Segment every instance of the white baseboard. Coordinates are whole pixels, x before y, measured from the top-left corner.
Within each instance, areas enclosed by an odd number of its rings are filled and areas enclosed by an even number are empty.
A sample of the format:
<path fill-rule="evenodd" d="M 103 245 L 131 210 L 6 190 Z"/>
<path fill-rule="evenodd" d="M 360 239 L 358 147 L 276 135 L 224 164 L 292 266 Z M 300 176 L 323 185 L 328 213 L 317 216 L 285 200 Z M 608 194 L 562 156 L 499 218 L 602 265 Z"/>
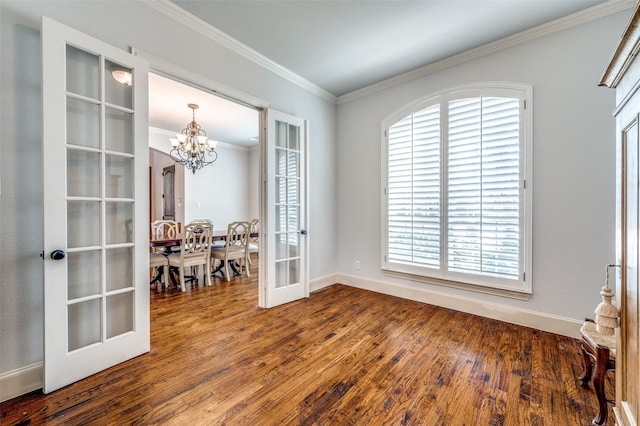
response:
<path fill-rule="evenodd" d="M 43 387 L 43 363 L 37 363 L 29 366 L 23 367 L 0 375 L 0 402 L 2 402 L 38 389 Z"/>
<path fill-rule="evenodd" d="M 461 296 L 449 294 L 393 283 L 365 278 L 347 274 L 337 273 L 335 282 L 355 287 L 394 296 L 430 304 L 468 313 L 498 320 L 570 337 L 579 339 L 582 322 L 572 319 L 524 309 L 501 304 L 481 301 Z"/>
<path fill-rule="evenodd" d="M 336 283 L 337 282 L 337 278 L 336 274 L 330 274 L 323 277 L 317 278 L 310 281 L 309 286 L 310 293 L 316 291 L 320 290 Z"/>

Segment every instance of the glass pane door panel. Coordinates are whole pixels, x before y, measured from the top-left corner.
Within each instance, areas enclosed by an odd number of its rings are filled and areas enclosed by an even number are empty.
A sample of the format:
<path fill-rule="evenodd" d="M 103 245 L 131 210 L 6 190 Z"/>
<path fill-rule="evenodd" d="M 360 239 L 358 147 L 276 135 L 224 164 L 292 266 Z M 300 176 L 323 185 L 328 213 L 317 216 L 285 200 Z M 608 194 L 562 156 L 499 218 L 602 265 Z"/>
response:
<path fill-rule="evenodd" d="M 283 149 L 276 148 L 275 153 L 275 172 L 277 176 L 287 176 L 287 163 L 286 165 L 287 157 L 287 151 Z"/>
<path fill-rule="evenodd" d="M 107 124 L 105 130 L 106 149 L 112 151 L 130 154 L 134 154 L 133 114 L 111 109 L 107 109 L 106 114 L 106 120 Z"/>
<path fill-rule="evenodd" d="M 101 298 L 70 305 L 68 307 L 68 350 L 73 351 L 101 341 Z"/>
<path fill-rule="evenodd" d="M 67 98 L 67 144 L 75 145 L 94 148 L 100 148 L 100 131 L 99 106 L 95 104 L 71 98 Z"/>
<path fill-rule="evenodd" d="M 286 234 L 277 234 L 276 237 L 275 247 L 276 253 L 276 260 L 279 260 L 288 258 L 288 252 L 287 247 L 288 247 Z"/>
<path fill-rule="evenodd" d="M 284 260 L 285 261 L 276 262 L 275 267 L 276 265 L 275 272 L 275 282 L 276 280 L 275 287 L 280 288 L 287 287 L 288 283 L 288 261 Z"/>
<path fill-rule="evenodd" d="M 107 155 L 105 168 L 106 190 L 106 197 L 111 198 L 133 198 L 134 194 L 134 159 L 111 155 Z"/>
<path fill-rule="evenodd" d="M 106 217 L 106 243 L 108 244 L 133 243 L 133 233 L 134 206 L 133 202 L 107 202 L 105 211 Z"/>
<path fill-rule="evenodd" d="M 300 211 L 299 213 L 300 208 L 297 206 L 288 206 L 288 219 L 287 230 L 291 232 L 297 232 L 299 229 L 299 219 Z"/>
<path fill-rule="evenodd" d="M 133 247 L 123 247 L 119 248 L 106 249 L 106 263 L 108 267 L 106 271 L 106 285 L 107 291 L 111 291 L 120 289 L 133 287 L 134 277 L 134 254 Z"/>
<path fill-rule="evenodd" d="M 288 236 L 288 257 L 299 257 L 300 236 L 297 232 L 295 233 L 289 233 Z"/>
<path fill-rule="evenodd" d="M 299 154 L 296 152 L 289 152 L 288 155 L 288 165 L 287 176 L 290 177 L 299 177 Z"/>
<path fill-rule="evenodd" d="M 68 92 L 77 94 L 94 99 L 99 99 L 100 76 L 99 69 L 99 60 L 98 56 L 92 54 L 69 45 L 66 45 L 66 88 Z"/>
<path fill-rule="evenodd" d="M 298 150 L 300 145 L 299 144 L 300 133 L 299 135 L 300 128 L 297 126 L 293 125 L 289 125 L 289 134 L 288 145 L 289 149 L 296 150 Z"/>
<path fill-rule="evenodd" d="M 278 177 L 280 178 L 276 178 L 276 183 L 275 200 L 276 204 L 285 203 L 286 203 L 287 197 L 287 180 L 286 178 L 282 178 Z"/>
<path fill-rule="evenodd" d="M 275 130 L 275 146 L 285 148 L 287 147 L 287 134 L 286 132 L 287 124 L 283 122 L 276 121 Z"/>
<path fill-rule="evenodd" d="M 132 99 L 133 95 L 132 80 L 132 70 L 128 68 L 105 59 L 105 96 L 106 102 L 115 105 L 130 109 L 132 108 L 133 103 Z M 118 77 L 122 82 L 116 80 Z"/>
<path fill-rule="evenodd" d="M 83 151 L 71 149 L 67 149 L 67 196 L 86 197 L 101 197 L 100 179 L 101 161 L 101 153 Z"/>
<path fill-rule="evenodd" d="M 107 338 L 111 338 L 125 333 L 133 331 L 134 317 L 134 292 L 128 292 L 115 295 L 108 296 L 106 300 L 106 328 Z"/>
<path fill-rule="evenodd" d="M 289 274 L 288 281 L 289 285 L 299 283 L 300 281 L 299 273 L 300 269 L 299 266 L 299 259 L 292 259 L 290 260 L 289 261 L 289 269 L 288 267 Z"/>
<path fill-rule="evenodd" d="M 276 219 L 275 224 L 276 228 L 275 231 L 278 232 L 285 231 L 287 228 L 287 219 L 286 217 L 287 209 L 286 205 L 277 205 L 276 208 Z"/>
<path fill-rule="evenodd" d="M 67 261 L 68 271 L 68 300 L 70 300 L 95 295 L 101 292 L 100 280 L 101 274 L 101 250 L 92 250 L 84 252 L 76 252 L 68 253 Z"/>
<path fill-rule="evenodd" d="M 287 192 L 288 196 L 287 201 L 290 204 L 299 204 L 299 178 L 292 178 L 287 180 Z"/>
<path fill-rule="evenodd" d="M 100 237 L 100 208 L 101 204 L 100 201 L 67 201 L 67 248 L 79 248 L 100 245 L 101 240 Z"/>

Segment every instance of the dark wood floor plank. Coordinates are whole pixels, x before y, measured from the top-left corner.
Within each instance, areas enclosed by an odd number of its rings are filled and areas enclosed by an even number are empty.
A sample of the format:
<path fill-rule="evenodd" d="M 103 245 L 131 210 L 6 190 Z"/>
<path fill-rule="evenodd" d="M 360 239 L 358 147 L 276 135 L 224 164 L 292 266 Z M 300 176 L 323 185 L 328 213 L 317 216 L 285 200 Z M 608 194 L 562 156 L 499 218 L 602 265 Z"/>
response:
<path fill-rule="evenodd" d="M 186 292 L 158 289 L 151 290 L 151 352 L 47 395 L 35 392 L 1 403 L 1 425 L 104 425 L 119 424 L 146 425 L 339 425 L 589 425 L 598 407 L 593 389 L 581 389 L 577 378 L 582 370 L 579 342 L 569 338 L 438 307 L 339 285 L 328 287 L 303 300 L 268 310 L 257 308 L 257 271 L 254 265 L 251 278 L 235 277 L 230 283 L 216 277 L 212 288 L 196 283 Z M 607 392 L 613 392 L 611 377 L 607 383 Z"/>

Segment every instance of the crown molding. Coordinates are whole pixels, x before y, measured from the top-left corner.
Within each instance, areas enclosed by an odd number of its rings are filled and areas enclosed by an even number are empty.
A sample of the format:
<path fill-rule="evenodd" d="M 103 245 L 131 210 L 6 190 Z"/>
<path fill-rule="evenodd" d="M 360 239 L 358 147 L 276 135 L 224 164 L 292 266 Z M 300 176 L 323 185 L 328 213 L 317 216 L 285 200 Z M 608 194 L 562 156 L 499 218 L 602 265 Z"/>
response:
<path fill-rule="evenodd" d="M 232 37 L 181 8 L 169 0 L 142 0 L 142 2 L 177 22 L 182 24 L 204 36 L 315 95 L 335 104 L 342 104 L 433 73 L 534 40 L 632 8 L 637 4 L 637 0 L 610 0 L 592 7 L 487 44 L 461 53 L 403 74 L 384 80 L 338 97 L 330 93 L 288 69 L 280 65 Z"/>
<path fill-rule="evenodd" d="M 593 21 L 600 18 L 632 8 L 636 5 L 636 0 L 609 0 L 609 1 L 559 19 L 552 21 L 470 50 L 461 53 L 417 69 L 368 86 L 338 97 L 336 104 L 342 104 L 430 74 L 519 45 L 531 41 L 571 28 Z"/>
<path fill-rule="evenodd" d="M 318 96 L 332 103 L 336 103 L 337 97 L 286 68 L 280 65 L 227 34 L 181 8 L 175 4 L 168 0 L 142 0 L 142 2 L 177 22 L 182 24 L 194 31 L 240 55 L 313 94 Z"/>

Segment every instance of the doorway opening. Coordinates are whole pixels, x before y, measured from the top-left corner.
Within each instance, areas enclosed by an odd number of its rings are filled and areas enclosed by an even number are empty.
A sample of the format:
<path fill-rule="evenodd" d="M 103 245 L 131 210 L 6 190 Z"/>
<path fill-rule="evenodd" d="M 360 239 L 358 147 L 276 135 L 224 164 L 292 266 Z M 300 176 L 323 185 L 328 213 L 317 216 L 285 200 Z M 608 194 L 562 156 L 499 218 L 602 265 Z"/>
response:
<path fill-rule="evenodd" d="M 179 225 L 179 229 L 193 220 L 206 219 L 213 221 L 214 230 L 226 230 L 229 223 L 240 220 L 248 221 L 260 218 L 260 148 L 259 144 L 260 110 L 225 98 L 201 87 L 149 72 L 149 160 L 151 172 L 151 210 L 150 220 L 175 220 Z M 199 105 L 196 121 L 206 133 L 207 139 L 216 141 L 217 160 L 193 173 L 182 165 L 173 161 L 169 154 L 172 148 L 170 141 L 187 126 L 192 119 L 192 112 L 187 105 L 193 103 Z"/>

